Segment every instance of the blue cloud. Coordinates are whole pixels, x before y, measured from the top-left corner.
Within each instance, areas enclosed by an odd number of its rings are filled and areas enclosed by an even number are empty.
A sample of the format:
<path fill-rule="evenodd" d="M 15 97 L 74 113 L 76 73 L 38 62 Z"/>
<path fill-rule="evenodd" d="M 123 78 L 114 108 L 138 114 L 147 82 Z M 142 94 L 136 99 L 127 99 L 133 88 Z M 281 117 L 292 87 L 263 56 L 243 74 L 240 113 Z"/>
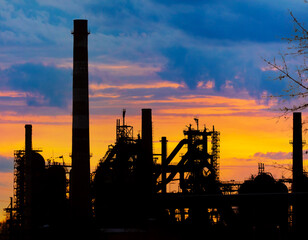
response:
<path fill-rule="evenodd" d="M 299 4 L 285 2 L 281 4 L 275 4 L 264 1 L 248 2 L 243 0 L 227 1 L 168 1 L 156 0 L 139 2 L 132 0 L 122 0 L 118 1 L 95 1 L 85 7 L 100 20 L 102 24 L 98 30 L 111 35 L 118 44 L 105 52 L 111 59 L 123 59 L 134 62 L 141 62 L 147 59 L 166 59 L 163 69 L 157 73 L 159 77 L 166 80 L 179 82 L 184 81 L 190 89 L 195 89 L 198 82 L 210 79 L 215 79 L 215 90 L 219 92 L 227 80 L 232 82 L 232 86 L 237 89 L 247 89 L 252 96 L 259 96 L 264 91 L 268 91 L 273 94 L 277 94 L 285 88 L 286 83 L 279 81 L 269 81 L 268 74 L 261 71 L 260 66 L 262 62 L 251 56 L 259 53 L 254 48 L 255 44 L 265 49 L 270 47 L 265 44 L 282 43 L 281 38 L 289 35 L 292 30 L 292 22 L 287 10 L 289 6 L 298 6 Z M 244 56 L 238 51 L 241 47 L 239 43 L 245 44 Z M 147 33 L 147 38 L 137 37 L 133 34 Z M 299 16 L 305 16 L 303 11 L 298 11 Z"/>
<path fill-rule="evenodd" d="M 256 1 L 252 2 L 243 0 L 231 1 L 189 1 L 185 0 L 175 1 L 164 1 L 160 0 L 150 1 L 143 1 L 141 5 L 139 1 L 129 0 L 119 0 L 117 1 L 98 1 L 86 4 L 85 7 L 90 14 L 98 17 L 101 22 L 99 29 L 103 29 L 105 34 L 119 35 L 124 33 L 143 32 L 149 33 L 158 31 L 162 28 L 169 27 L 174 30 L 180 30 L 192 37 L 219 39 L 225 39 L 235 41 L 256 41 L 260 42 L 279 41 L 283 37 L 289 35 L 292 30 L 290 17 L 287 11 L 289 7 L 294 5 L 294 3 L 284 3 L 284 7 L 262 1 Z M 298 11 L 299 17 L 305 17 L 305 11 Z M 298 2 L 295 6 L 299 6 Z"/>
<path fill-rule="evenodd" d="M 8 157 L 2 156 L 0 154 L 0 172 L 13 172 L 13 166 L 14 168 L 13 159 L 12 157 Z"/>
<path fill-rule="evenodd" d="M 158 74 L 161 78 L 178 82 L 184 81 L 191 88 L 195 88 L 198 81 L 202 80 L 203 76 L 210 74 L 206 70 L 206 66 L 204 62 L 205 56 L 201 53 L 195 50 L 184 48 L 186 47 L 178 46 L 177 47 L 173 47 L 165 49 L 163 51 L 164 56 L 168 59 L 168 63 L 166 64 L 161 72 L 158 72 Z"/>
<path fill-rule="evenodd" d="M 187 10 L 185 7 L 171 15 L 169 22 L 173 27 L 180 29 L 189 35 L 195 37 L 221 39 L 236 41 L 255 41 L 259 42 L 278 41 L 283 37 L 289 35 L 291 30 L 291 22 L 287 10 L 279 10 L 271 8 L 265 4 L 260 4 L 251 2 L 247 3 L 247 1 L 235 4 L 232 4 L 230 0 L 223 4 L 219 3 L 208 5 L 203 5 L 200 7 L 194 7 Z"/>
<path fill-rule="evenodd" d="M 219 93 L 225 85 L 228 80 L 236 90 L 240 90 L 247 89 L 251 96 L 260 97 L 265 90 L 272 94 L 280 94 L 287 85 L 287 81 L 277 81 L 271 80 L 271 72 L 263 72 L 255 59 L 244 58 L 238 53 L 236 49 L 232 50 L 232 48 L 221 52 L 214 48 L 213 50 L 203 50 L 192 48 L 186 48 L 182 46 L 180 46 L 163 49 L 164 56 L 168 59 L 167 63 L 161 71 L 156 73 L 163 79 L 179 82 L 184 81 L 190 89 L 195 89 L 199 81 L 215 80 L 215 90 Z"/>
<path fill-rule="evenodd" d="M 153 23 L 156 24 L 161 21 L 161 15 L 158 15 L 156 10 L 151 7 L 153 5 L 148 1 L 144 1 L 141 5 L 139 1 L 129 0 L 120 0 L 116 1 L 94 1 L 90 3 L 85 4 L 85 9 L 89 12 L 90 16 L 89 20 L 93 20 L 96 24 L 91 27 L 94 31 L 102 31 L 104 34 L 117 36 L 125 34 L 146 33 L 155 31 L 153 28 Z"/>
<path fill-rule="evenodd" d="M 24 91 L 30 93 L 26 100 L 29 106 L 51 106 L 63 108 L 68 106 L 71 98 L 71 87 L 72 77 L 69 69 L 60 69 L 53 66 L 46 66 L 39 64 L 26 63 L 26 64 L 13 65 L 9 68 L 2 71 L 1 75 L 6 81 L 3 87 L 8 88 L 12 90 Z"/>
<path fill-rule="evenodd" d="M 156 64 L 163 67 L 155 77 L 177 82 L 184 81 L 191 90 L 195 90 L 198 82 L 215 79 L 215 89 L 218 93 L 227 81 L 231 81 L 234 89 L 247 89 L 251 95 L 258 96 L 265 90 L 269 91 L 274 94 L 284 89 L 285 83 L 277 81 L 268 81 L 267 75 L 260 70 L 260 65 L 256 58 L 250 56 L 258 54 L 254 47 L 271 50 L 273 45 L 281 42 L 280 38 L 287 36 L 292 29 L 291 21 L 286 8 L 301 4 L 285 0 L 274 3 L 263 0 L 253 2 L 244 0 L 225 1 L 151 0 L 127 0 L 105 1 L 94 0 L 89 2 L 75 1 L 71 3 L 62 3 L 58 0 L 42 2 L 32 0 L 27 4 L 9 3 L 14 6 L 14 11 L 10 12 L 8 18 L 1 19 L 5 29 L 16 34 L 15 39 L 22 38 L 18 42 L 8 41 L 14 37 L 7 37 L 6 45 L 11 47 L 6 49 L 5 55 L 11 62 L 24 62 L 32 61 L 39 62 L 43 57 L 55 62 L 57 57 L 70 58 L 72 53 L 72 38 L 68 32 L 72 28 L 73 16 L 89 18 L 89 27 L 92 33 L 89 37 L 89 60 L 93 62 L 115 64 L 126 61 L 134 64 L 147 63 Z M 69 70 L 38 64 L 18 64 L 0 72 L 8 78 L 7 86 L 11 89 L 21 90 L 36 94 L 41 97 L 27 97 L 27 104 L 33 106 L 55 106 L 63 108 L 67 105 L 70 99 L 70 83 L 71 77 Z M 27 27 L 22 24 L 42 21 L 44 23 L 36 25 L 40 30 Z M 94 82 L 100 82 L 103 77 L 96 73 L 92 73 Z M 307 19 L 302 10 L 296 8 L 299 18 L 303 20 Z M 125 81 L 135 81 L 135 76 L 126 76 Z M 148 76 L 144 81 L 152 81 L 154 76 Z M 245 45 L 245 50 L 238 51 L 241 44 Z M 66 12 L 66 5 L 68 9 L 75 8 L 72 12 Z M 18 34 L 18 29 L 23 29 L 22 34 Z M 20 27 L 14 31 L 15 25 Z M 22 47 L 23 51 L 15 50 Z M 41 51 L 33 51 L 34 48 Z M 13 21 L 8 23 L 4 21 Z"/>

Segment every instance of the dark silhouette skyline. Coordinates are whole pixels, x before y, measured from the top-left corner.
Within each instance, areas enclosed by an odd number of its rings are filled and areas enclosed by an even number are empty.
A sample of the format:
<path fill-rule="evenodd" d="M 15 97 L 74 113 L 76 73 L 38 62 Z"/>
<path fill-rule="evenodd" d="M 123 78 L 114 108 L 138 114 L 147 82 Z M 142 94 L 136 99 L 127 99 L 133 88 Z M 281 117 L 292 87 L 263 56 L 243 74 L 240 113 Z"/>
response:
<path fill-rule="evenodd" d="M 223 239 L 229 236 L 239 239 L 293 239 L 300 236 L 305 232 L 308 194 L 308 180 L 303 170 L 302 129 L 301 112 L 293 113 L 293 179 L 275 179 L 269 172 L 265 171 L 264 164 L 260 162 L 258 174 L 250 179 L 240 183 L 234 181 L 224 182 L 220 180 L 220 132 L 214 127 L 199 127 L 199 119 L 195 118 L 196 128 L 189 124 L 183 132 L 184 138 L 167 154 L 168 135 L 161 137 L 161 152 L 153 152 L 153 131 L 152 108 L 141 108 L 141 135 L 134 136 L 132 127 L 125 123 L 126 110 L 123 110 L 122 121 L 117 119 L 115 143 L 110 146 L 94 172 L 90 173 L 89 108 L 88 54 L 88 34 L 87 20 L 74 20 L 73 79 L 72 164 L 68 166 L 64 164 L 46 163 L 39 150 L 32 149 L 32 124 L 25 124 L 25 149 L 15 151 L 14 168 L 14 194 L 11 206 L 5 210 L 11 215 L 7 222 L 8 228 L 5 237 L 13 239 L 52 239 L 56 238 L 125 239 L 135 238 L 146 239 L 167 239 L 171 236 L 176 239 L 199 239 L 205 237 Z M 178 192 L 167 191 L 171 183 L 178 184 Z M 286 183 L 293 184 L 290 191 Z M 177 155 L 181 161 L 173 161 Z"/>
<path fill-rule="evenodd" d="M 257 175 L 243 182 L 229 181 L 219 181 L 219 132 L 213 128 L 194 128 L 190 125 L 183 131 L 184 137 L 171 152 L 152 153 L 152 118 L 151 109 L 142 109 L 142 135 L 133 136 L 133 126 L 125 124 L 125 112 L 122 121 L 118 118 L 116 129 L 116 141 L 108 150 L 92 174 L 90 199 L 92 203 L 92 212 L 90 218 L 86 217 L 77 223 L 69 189 L 72 180 L 70 170 L 75 167 L 57 163 L 46 163 L 39 150 L 32 150 L 32 125 L 25 125 L 25 150 L 15 150 L 15 172 L 13 205 L 5 210 L 11 213 L 7 223 L 7 232 L 12 239 L 51 239 L 61 232 L 61 238 L 84 236 L 93 239 L 112 238 L 169 239 L 172 235 L 173 239 L 198 239 L 204 235 L 221 239 L 232 236 L 241 239 L 296 239 L 304 234 L 307 222 L 306 217 L 308 209 L 306 202 L 308 197 L 308 179 L 302 170 L 293 168 L 293 174 L 299 175 L 294 186 L 294 179 L 275 179 L 266 169 L 263 163 L 259 163 Z M 294 121 L 293 146 L 301 137 L 301 112 L 293 113 Z M 294 162 L 301 161 L 301 149 L 294 146 L 293 151 Z M 169 191 L 168 184 L 178 183 L 178 192 Z M 185 150 L 179 162 L 173 161 L 181 149 Z M 161 137 L 162 150 L 166 148 L 168 137 Z M 145 147 L 144 139 L 147 139 L 149 147 Z M 291 182 L 292 188 L 287 188 Z"/>

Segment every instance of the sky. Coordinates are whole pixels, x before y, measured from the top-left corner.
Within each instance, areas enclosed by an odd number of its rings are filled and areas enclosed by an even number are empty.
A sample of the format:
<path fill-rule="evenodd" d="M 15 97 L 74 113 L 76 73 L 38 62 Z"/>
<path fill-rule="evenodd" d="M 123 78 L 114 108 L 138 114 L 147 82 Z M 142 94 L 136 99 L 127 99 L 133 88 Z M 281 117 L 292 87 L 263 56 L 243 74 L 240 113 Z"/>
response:
<path fill-rule="evenodd" d="M 270 95 L 280 95 L 288 86 L 288 82 L 273 80 L 277 73 L 265 63 L 263 59 L 272 60 L 288 49 L 288 43 L 284 38 L 292 36 L 294 28 L 289 10 L 295 15 L 300 22 L 307 23 L 307 4 L 302 0 L 260 0 L 256 1 L 238 0 L 204 1 L 172 0 L 73 0 L 69 1 L 51 0 L 0 0 L 0 132 L 2 137 L 0 141 L 0 208 L 6 207 L 13 192 L 13 168 L 14 150 L 24 149 L 24 124 L 33 124 L 33 144 L 35 149 L 42 149 L 44 158 L 57 160 L 61 156 L 70 164 L 71 141 L 72 83 L 72 40 L 73 19 L 88 19 L 89 31 L 89 69 L 91 170 L 95 170 L 97 163 L 104 156 L 109 144 L 114 144 L 116 119 L 121 117 L 122 109 L 126 109 L 127 123 L 133 125 L 135 137 L 140 130 L 142 108 L 151 108 L 153 113 L 153 127 L 154 152 L 160 153 L 159 139 L 163 136 L 167 136 L 169 153 L 183 137 L 183 131 L 189 123 L 195 126 L 194 117 L 199 118 L 200 126 L 210 128 L 214 125 L 221 135 L 220 160 L 222 180 L 244 180 L 257 173 L 257 162 L 265 162 L 265 171 L 270 171 L 277 177 L 291 177 L 291 171 L 276 166 L 289 167 L 291 162 L 292 116 L 282 117 L 277 109 L 286 103 L 279 98 L 269 99 Z M 299 63 L 293 58 L 288 63 L 292 69 Z M 292 99 L 285 99 L 289 104 L 293 104 Z"/>

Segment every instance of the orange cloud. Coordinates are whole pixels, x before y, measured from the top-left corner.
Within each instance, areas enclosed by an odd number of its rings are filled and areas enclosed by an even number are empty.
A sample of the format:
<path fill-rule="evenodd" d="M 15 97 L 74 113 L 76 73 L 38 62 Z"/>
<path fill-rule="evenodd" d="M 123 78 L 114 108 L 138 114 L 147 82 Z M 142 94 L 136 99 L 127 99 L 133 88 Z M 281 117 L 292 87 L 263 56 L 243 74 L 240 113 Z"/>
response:
<path fill-rule="evenodd" d="M 26 115 L 21 116 L 13 112 L 3 112 L 0 116 L 0 122 L 9 123 L 23 123 L 21 122 L 34 124 L 38 123 L 51 124 L 67 124 L 71 122 L 71 118 L 73 118 L 69 115 L 65 115 L 49 116 L 28 115 Z"/>
<path fill-rule="evenodd" d="M 24 92 L 12 91 L 0 91 L 0 97 L 9 97 L 13 98 L 20 97 L 26 97 L 28 94 Z"/>
<path fill-rule="evenodd" d="M 202 81 L 199 81 L 197 84 L 197 88 L 208 89 L 213 89 L 215 86 L 215 82 L 214 80 L 210 80 L 206 82 Z"/>
<path fill-rule="evenodd" d="M 274 105 L 272 101 L 268 105 L 264 104 L 258 103 L 253 99 L 244 99 L 230 98 L 218 96 L 211 96 L 191 95 L 185 96 L 181 98 L 173 97 L 169 97 L 165 99 L 152 99 L 151 95 L 146 97 L 140 98 L 133 97 L 126 99 L 125 104 L 151 105 L 150 104 L 160 105 L 159 109 L 156 114 L 189 114 L 196 115 L 223 114 L 232 114 L 241 113 L 245 115 L 255 113 L 261 113 L 262 110 L 267 110 Z"/>
<path fill-rule="evenodd" d="M 90 86 L 89 86 L 91 90 L 95 90 L 114 89 L 121 89 L 119 90 L 126 89 L 150 89 L 169 88 L 184 88 L 186 84 L 182 83 L 176 83 L 165 81 L 160 81 L 158 82 L 146 84 L 127 84 L 119 85 L 99 84 L 90 84 Z"/>
<path fill-rule="evenodd" d="M 119 94 L 105 93 L 90 93 L 89 97 L 92 98 L 109 98 L 113 99 L 115 98 L 119 98 L 120 96 Z"/>

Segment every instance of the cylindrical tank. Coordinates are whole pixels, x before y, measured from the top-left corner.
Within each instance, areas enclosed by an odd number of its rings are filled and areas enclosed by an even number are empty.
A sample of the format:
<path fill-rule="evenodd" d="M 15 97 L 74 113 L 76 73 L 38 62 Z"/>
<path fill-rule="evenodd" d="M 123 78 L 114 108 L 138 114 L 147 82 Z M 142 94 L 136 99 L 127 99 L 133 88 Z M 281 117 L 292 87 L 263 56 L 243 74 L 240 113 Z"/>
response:
<path fill-rule="evenodd" d="M 287 196 L 288 190 L 285 184 L 275 180 L 269 173 L 260 173 L 255 178 L 244 182 L 238 193 L 249 197 L 249 201 L 246 197 L 240 202 L 239 211 L 241 222 L 245 231 L 250 231 L 259 236 L 261 236 L 265 234 L 274 238 L 286 232 L 288 227 L 288 204 L 287 197 L 282 197 L 285 192 L 285 196 Z M 278 193 L 283 194 L 277 199 Z"/>
<path fill-rule="evenodd" d="M 65 168 L 61 165 L 52 165 L 46 169 L 45 183 L 46 193 L 45 204 L 47 208 L 47 218 L 48 224 L 53 225 L 59 225 L 64 222 L 65 218 L 65 212 L 67 202 L 66 197 L 66 173 Z"/>
<path fill-rule="evenodd" d="M 52 202 L 64 202 L 62 201 L 66 199 L 66 172 L 63 166 L 59 165 L 51 165 L 46 171 L 47 180 L 47 184 L 52 200 Z"/>
<path fill-rule="evenodd" d="M 33 227 L 37 227 L 37 226 L 41 225 L 43 217 L 44 207 L 44 183 L 45 165 L 45 161 L 41 154 L 37 153 L 39 152 L 32 151 L 31 156 L 31 177 L 30 175 L 31 181 L 31 196 L 32 202 L 31 207 L 32 221 Z"/>
<path fill-rule="evenodd" d="M 32 153 L 31 158 L 32 156 L 31 162 L 31 166 L 32 174 L 35 175 L 43 173 L 45 168 L 45 161 L 41 154 L 37 153 L 39 152 L 32 151 Z"/>

